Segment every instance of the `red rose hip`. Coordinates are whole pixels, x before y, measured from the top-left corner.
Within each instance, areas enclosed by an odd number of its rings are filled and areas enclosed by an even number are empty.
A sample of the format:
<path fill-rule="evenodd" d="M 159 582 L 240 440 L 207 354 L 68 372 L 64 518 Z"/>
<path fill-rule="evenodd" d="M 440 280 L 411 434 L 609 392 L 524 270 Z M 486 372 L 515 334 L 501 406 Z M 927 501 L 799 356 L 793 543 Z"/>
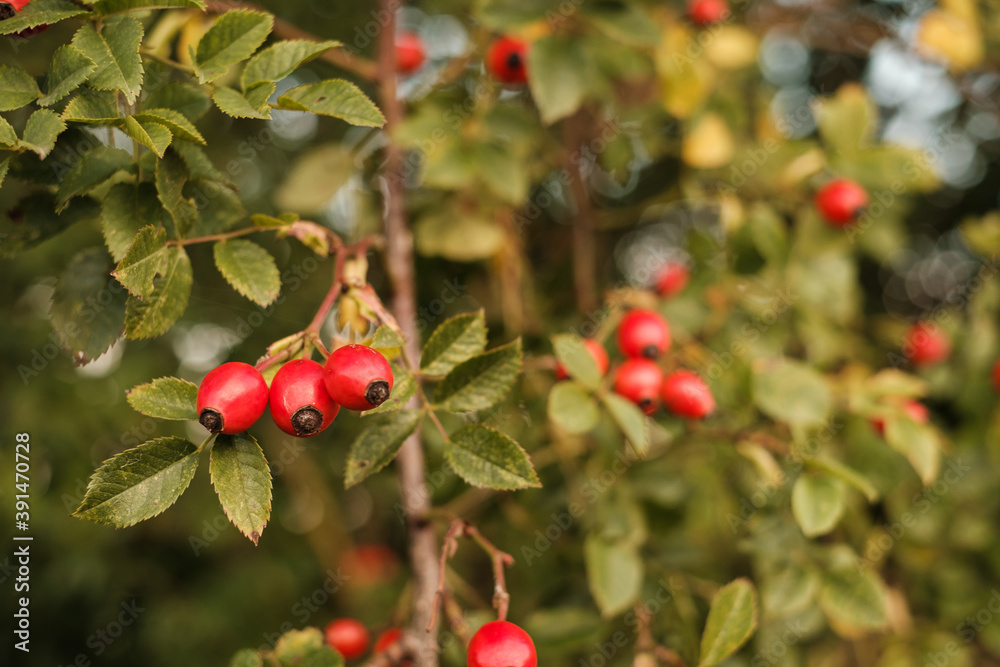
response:
<path fill-rule="evenodd" d="M 510 622 L 498 620 L 486 623 L 477 631 L 470 641 L 467 653 L 467 667 L 537 667 L 537 657 L 535 647 L 529 635 L 518 626 Z"/>
<path fill-rule="evenodd" d="M 402 630 L 394 627 L 386 630 L 379 635 L 374 644 L 373 649 L 373 654 L 379 654 L 384 652 L 391 646 L 400 640 L 402 636 Z"/>
<path fill-rule="evenodd" d="M 494 41 L 491 45 L 486 55 L 486 66 L 489 72 L 503 82 L 510 84 L 523 84 L 527 79 L 526 65 L 527 43 L 519 38 L 508 36 L 503 36 Z"/>
<path fill-rule="evenodd" d="M 680 293 L 686 286 L 689 280 L 690 274 L 688 267 L 682 263 L 676 262 L 667 262 L 660 270 L 656 279 L 656 288 L 661 297 L 670 297 Z"/>
<path fill-rule="evenodd" d="M 196 405 L 199 416 L 199 422 L 212 433 L 235 434 L 247 431 L 263 414 L 268 404 L 268 387 L 261 373 L 251 365 L 240 362 L 228 362 L 212 370 L 206 375 L 198 389 Z"/>
<path fill-rule="evenodd" d="M 409 74 L 420 68 L 423 64 L 426 58 L 426 53 L 423 41 L 417 33 L 409 32 L 403 32 L 397 36 L 396 43 L 397 71 L 402 74 Z"/>
<path fill-rule="evenodd" d="M 300 437 L 310 437 L 318 434 L 330 426 L 341 408 L 330 397 L 325 387 L 323 366 L 313 360 L 302 359 L 291 361 L 282 366 L 272 381 L 269 396 L 270 412 L 275 423 L 283 432 Z"/>
<path fill-rule="evenodd" d="M 900 405 L 902 412 L 915 422 L 919 424 L 926 424 L 929 420 L 929 410 L 921 403 L 914 400 L 908 400 Z M 871 418 L 871 423 L 873 427 L 880 435 L 884 435 L 885 429 L 885 419 L 881 417 Z"/>
<path fill-rule="evenodd" d="M 630 311 L 624 316 L 618 328 L 617 339 L 620 351 L 627 357 L 644 357 L 655 359 L 668 350 L 671 343 L 671 336 L 669 327 L 665 319 L 654 311 L 638 309 Z"/>
<path fill-rule="evenodd" d="M 584 345 L 594 360 L 601 376 L 605 375 L 609 367 L 609 359 L 606 351 L 602 345 L 594 339 L 584 338 L 583 341 Z M 567 379 L 569 376 L 562 364 L 557 362 L 555 370 L 555 376 L 557 380 Z"/>
<path fill-rule="evenodd" d="M 863 212 L 869 201 L 868 195 L 864 188 L 852 180 L 846 179 L 835 179 L 826 184 L 818 191 L 815 201 L 817 208 L 825 220 L 830 224 L 838 227 L 849 225 L 858 219 Z"/>
<path fill-rule="evenodd" d="M 730 9 L 726 0 L 691 0 L 688 4 L 688 14 L 692 22 L 699 26 L 705 26 L 721 21 L 729 15 Z"/>
<path fill-rule="evenodd" d="M 333 401 L 346 408 L 357 411 L 370 410 L 380 405 L 389 398 L 393 384 L 393 375 L 390 364 L 382 354 L 368 346 L 353 344 L 336 349 L 328 358 L 324 368 L 326 389 Z"/>
<path fill-rule="evenodd" d="M 324 631 L 325 640 L 328 645 L 335 649 L 348 661 L 364 655 L 370 640 L 370 634 L 366 627 L 357 620 L 349 618 L 332 620 L 326 627 Z"/>
<path fill-rule="evenodd" d="M 903 352 L 916 366 L 932 364 L 945 360 L 950 354 L 951 350 L 951 342 L 944 332 L 935 325 L 925 322 L 918 322 L 909 329 L 904 340 Z"/>
<path fill-rule="evenodd" d="M 659 406 L 659 394 L 663 379 L 663 373 L 656 363 L 648 359 L 639 357 L 625 360 L 618 368 L 615 374 L 613 387 L 615 392 L 633 402 L 641 408 L 646 415 L 652 415 Z"/>
<path fill-rule="evenodd" d="M 663 380 L 661 395 L 665 408 L 676 415 L 693 419 L 701 419 L 715 410 L 715 401 L 710 389 L 707 385 L 696 373 L 685 370 L 680 370 L 672 373 Z"/>

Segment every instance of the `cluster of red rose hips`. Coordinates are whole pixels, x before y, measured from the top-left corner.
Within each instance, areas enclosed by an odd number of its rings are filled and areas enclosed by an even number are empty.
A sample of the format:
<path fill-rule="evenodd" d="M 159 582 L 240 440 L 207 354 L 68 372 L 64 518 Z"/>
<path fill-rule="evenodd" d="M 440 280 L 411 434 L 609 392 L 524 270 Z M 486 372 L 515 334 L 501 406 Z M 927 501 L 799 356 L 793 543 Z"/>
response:
<path fill-rule="evenodd" d="M 477 631 L 470 641 L 467 652 L 467 667 L 537 667 L 537 656 L 533 641 L 525 631 L 513 623 L 498 620 L 486 623 Z M 364 625 L 355 619 L 345 618 L 332 621 L 326 626 L 324 634 L 327 644 L 338 651 L 347 661 L 364 656 L 370 641 L 370 633 Z M 373 653 L 377 655 L 386 651 L 402 637 L 402 631 L 398 628 L 389 628 L 379 635 L 373 646 Z"/>
<path fill-rule="evenodd" d="M 332 351 L 324 366 L 310 359 L 293 360 L 283 365 L 272 380 L 270 390 L 260 371 L 253 366 L 240 362 L 225 363 L 209 372 L 198 388 L 197 407 L 200 423 L 212 433 L 234 434 L 243 432 L 253 426 L 269 406 L 273 420 L 280 429 L 291 435 L 302 437 L 314 436 L 329 427 L 342 406 L 355 411 L 371 410 L 389 398 L 393 384 L 393 373 L 387 359 L 375 349 L 362 345 L 348 345 Z"/>

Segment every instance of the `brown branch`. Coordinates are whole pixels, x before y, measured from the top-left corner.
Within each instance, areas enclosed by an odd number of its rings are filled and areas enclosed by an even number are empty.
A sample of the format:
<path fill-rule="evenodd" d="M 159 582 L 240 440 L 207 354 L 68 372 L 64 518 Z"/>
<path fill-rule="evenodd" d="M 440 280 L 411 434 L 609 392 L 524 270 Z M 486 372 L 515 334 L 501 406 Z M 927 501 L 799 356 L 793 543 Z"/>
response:
<path fill-rule="evenodd" d="M 594 236 L 594 219 L 591 198 L 581 167 L 581 147 L 586 139 L 588 120 L 586 111 L 582 109 L 566 121 L 564 132 L 564 140 L 566 152 L 565 167 L 570 176 L 570 190 L 576 206 L 576 211 L 572 226 L 573 277 L 578 309 L 582 314 L 597 308 L 598 298 L 595 270 L 596 262 L 596 250 Z"/>

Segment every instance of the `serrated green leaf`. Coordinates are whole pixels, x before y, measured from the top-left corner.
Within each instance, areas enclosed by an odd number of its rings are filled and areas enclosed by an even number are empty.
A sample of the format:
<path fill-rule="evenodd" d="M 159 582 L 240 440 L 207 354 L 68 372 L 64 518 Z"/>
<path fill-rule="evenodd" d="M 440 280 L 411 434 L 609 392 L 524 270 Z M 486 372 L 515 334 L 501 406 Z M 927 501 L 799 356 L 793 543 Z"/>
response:
<path fill-rule="evenodd" d="M 926 486 L 931 484 L 936 480 L 940 470 L 941 454 L 938 435 L 932 426 L 917 423 L 906 414 L 896 414 L 885 417 L 885 439 L 891 448 L 905 456 Z"/>
<path fill-rule="evenodd" d="M 291 630 L 282 635 L 274 647 L 273 655 L 280 663 L 281 667 L 343 667 L 344 660 L 340 653 L 326 644 L 320 631 L 316 628 L 306 628 L 302 630 Z"/>
<path fill-rule="evenodd" d="M 262 532 L 270 517 L 272 483 L 269 465 L 257 441 L 246 432 L 235 435 L 218 435 L 211 453 L 210 472 L 212 483 L 218 495 L 224 511 L 232 523 L 256 545 Z"/>
<path fill-rule="evenodd" d="M 332 79 L 295 87 L 284 93 L 278 100 L 278 106 L 283 109 L 307 111 L 315 114 L 339 118 L 353 125 L 369 127 L 382 127 L 386 119 L 372 101 L 356 85 L 344 80 Z"/>
<path fill-rule="evenodd" d="M 387 325 L 381 325 L 376 331 L 370 346 L 377 349 L 384 349 L 399 348 L 403 346 L 404 342 L 401 336 L 397 332 Z"/>
<path fill-rule="evenodd" d="M 845 486 L 839 479 L 829 476 L 821 476 L 804 474 L 797 479 L 792 489 L 792 509 L 794 517 L 805 535 L 810 538 L 827 534 L 835 528 L 845 510 Z"/>
<path fill-rule="evenodd" d="M 37 101 L 40 106 L 48 106 L 57 102 L 81 85 L 96 69 L 96 65 L 93 60 L 70 44 L 58 48 L 53 57 L 47 77 L 47 93 Z"/>
<path fill-rule="evenodd" d="M 116 125 L 120 123 L 121 117 L 118 109 L 115 103 L 113 94 L 105 92 L 83 89 L 71 99 L 61 114 L 63 120 L 68 121 L 100 125 Z"/>
<path fill-rule="evenodd" d="M 559 334 L 552 337 L 552 345 L 556 356 L 569 375 L 585 387 L 591 390 L 595 390 L 600 386 L 601 374 L 596 362 L 584 343 L 582 338 L 573 334 Z"/>
<path fill-rule="evenodd" d="M 247 10 L 235 10 L 224 13 L 199 41 L 196 52 L 192 47 L 194 68 L 202 83 L 213 81 L 226 73 L 229 67 L 251 56 L 270 34 L 274 18 L 271 14 Z"/>
<path fill-rule="evenodd" d="M 373 418 L 370 423 L 351 445 L 348 456 L 345 472 L 345 488 L 350 488 L 388 465 L 395 457 L 403 443 L 417 428 L 424 414 L 419 410 L 402 410 Z"/>
<path fill-rule="evenodd" d="M 102 233 L 107 247 L 116 262 L 120 262 L 125 256 L 139 229 L 148 226 L 160 227 L 164 211 L 157 199 L 154 185 L 147 183 L 136 184 L 121 183 L 113 186 L 106 194 L 102 202 L 101 215 Z"/>
<path fill-rule="evenodd" d="M 104 462 L 92 476 L 82 503 L 72 515 L 96 523 L 120 528 L 130 526 L 161 513 L 176 501 L 193 479 L 198 463 L 198 448 L 183 438 L 166 437 L 148 441 L 137 447 L 123 452 Z"/>
<path fill-rule="evenodd" d="M 728 584 L 718 591 L 712 601 L 701 643 L 700 667 L 709 667 L 720 663 L 734 653 L 750 639 L 757 627 L 757 593 L 752 583 L 747 579 L 740 578 Z"/>
<path fill-rule="evenodd" d="M 126 11 L 171 8 L 193 8 L 205 10 L 206 6 L 204 0 L 99 0 L 94 5 L 94 9 L 98 14 L 105 15 Z"/>
<path fill-rule="evenodd" d="M 818 98 L 816 111 L 818 131 L 826 147 L 833 152 L 852 154 L 870 145 L 877 125 L 878 109 L 868 97 L 864 88 L 859 85 L 846 85 L 841 87 L 833 97 L 825 98 Z"/>
<path fill-rule="evenodd" d="M 48 192 L 36 192 L 20 200 L 18 214 L 12 218 L 13 211 L 0 211 L 0 255 L 10 257 L 39 244 L 63 231 L 75 223 L 95 220 L 99 214 L 98 204 L 90 198 L 72 200 L 65 210 L 57 213 L 55 196 Z"/>
<path fill-rule="evenodd" d="M 8 158 L 0 161 L 0 186 L 2 186 L 9 169 L 11 161 L 12 159 Z"/>
<path fill-rule="evenodd" d="M 593 396 L 585 388 L 573 381 L 559 382 L 553 387 L 548 396 L 547 411 L 548 418 L 567 432 L 573 434 L 583 434 L 592 430 L 598 423 L 600 416 L 599 408 Z"/>
<path fill-rule="evenodd" d="M 143 102 L 142 112 L 166 109 L 172 110 L 182 114 L 190 123 L 197 122 L 211 107 L 210 97 L 198 87 L 180 82 L 170 82 L 153 90 Z"/>
<path fill-rule="evenodd" d="M 144 33 L 142 26 L 136 19 L 128 16 L 117 16 L 105 21 L 99 34 L 92 26 L 86 25 L 79 29 L 73 39 L 72 44 L 96 64 L 96 68 L 87 81 L 91 88 L 107 91 L 117 90 L 123 93 L 127 102 L 133 104 L 140 93 L 144 72 L 139 50 Z"/>
<path fill-rule="evenodd" d="M 640 458 L 644 458 L 648 451 L 649 444 L 648 419 L 636 404 L 614 393 L 606 392 L 601 395 L 601 400 L 612 418 L 636 453 Z"/>
<path fill-rule="evenodd" d="M 205 144 L 205 140 L 192 123 L 180 112 L 167 108 L 152 108 L 135 114 L 134 118 L 142 124 L 151 121 L 166 127 L 173 135 L 182 140 Z"/>
<path fill-rule="evenodd" d="M 50 314 L 53 328 L 61 343 L 69 352 L 78 366 L 100 357 L 121 335 L 124 328 L 126 292 L 111 279 L 108 258 L 102 249 L 92 248 L 82 251 L 70 260 L 57 282 L 53 293 Z"/>
<path fill-rule="evenodd" d="M 134 164 L 131 156 L 125 151 L 102 145 L 99 145 L 84 153 L 76 163 L 70 168 L 59 185 L 57 192 L 57 198 L 60 210 L 65 206 L 66 202 L 73 197 L 87 194 L 113 177 L 118 171 L 130 169 Z"/>
<path fill-rule="evenodd" d="M 792 425 L 805 427 L 820 425 L 828 415 L 832 407 L 832 397 L 828 386 L 823 376 L 813 368 L 801 362 L 789 359 L 779 359 L 760 363 L 754 367 L 752 386 L 754 401 L 761 411 L 776 420 Z"/>
<path fill-rule="evenodd" d="M 252 649 L 242 649 L 236 653 L 230 661 L 228 667 L 264 667 L 263 660 L 258 652 Z"/>
<path fill-rule="evenodd" d="M 334 40 L 315 42 L 303 40 L 283 40 L 260 52 L 248 61 L 241 78 L 241 86 L 244 91 L 259 82 L 277 82 L 290 75 L 294 70 L 311 61 L 329 49 L 342 46 L 341 42 Z"/>
<path fill-rule="evenodd" d="M 166 153 L 156 164 L 155 181 L 159 200 L 170 216 L 177 234 L 182 237 L 190 230 L 196 219 L 198 212 L 193 202 L 183 195 L 183 189 L 188 177 L 188 173 L 185 162 L 179 155 L 171 151 Z"/>
<path fill-rule="evenodd" d="M 639 598 L 644 570 L 644 565 L 634 544 L 626 541 L 616 542 L 607 541 L 596 534 L 589 534 L 584 541 L 584 558 L 586 566 L 589 589 L 604 617 L 612 617 L 632 607 Z"/>
<path fill-rule="evenodd" d="M 173 377 L 161 377 L 147 383 L 140 384 L 126 392 L 127 401 L 132 408 L 143 415 L 160 419 L 194 421 L 198 419 L 196 406 L 198 386 L 191 382 Z"/>
<path fill-rule="evenodd" d="M 822 456 L 806 459 L 806 464 L 813 468 L 827 472 L 854 487 L 864 495 L 870 503 L 877 501 L 880 495 L 878 489 L 863 475 L 833 458 Z"/>
<path fill-rule="evenodd" d="M 167 127 L 157 122 L 149 120 L 140 121 L 133 116 L 129 116 L 124 119 L 123 131 L 129 136 L 138 141 L 161 159 L 173 139 L 173 135 Z"/>
<path fill-rule="evenodd" d="M 15 130 L 6 119 L 0 116 L 0 146 L 3 146 L 13 148 L 17 146 L 18 140 Z"/>
<path fill-rule="evenodd" d="M 215 167 L 206 153 L 200 147 L 187 143 L 175 143 L 172 148 L 181 156 L 185 163 L 189 174 L 192 180 L 202 180 L 213 181 L 226 184 L 230 184 L 229 178 Z"/>
<path fill-rule="evenodd" d="M 248 240 L 238 239 L 214 243 L 214 252 L 215 264 L 222 275 L 237 292 L 261 306 L 266 306 L 277 298 L 281 288 L 280 273 L 272 256 L 262 247 Z"/>
<path fill-rule="evenodd" d="M 45 25 L 52 25 L 64 19 L 87 14 L 87 10 L 67 0 L 34 0 L 12 17 L 0 22 L 0 35 L 11 35 L 32 28 Z M 0 98 L 4 97 L 0 93 Z"/>
<path fill-rule="evenodd" d="M 522 359 L 522 344 L 519 338 L 513 342 L 467 360 L 452 369 L 437 387 L 435 393 L 435 402 L 441 409 L 457 412 L 462 412 L 485 409 L 495 404 L 510 390 L 520 371 Z"/>
<path fill-rule="evenodd" d="M 821 608 L 830 618 L 843 625 L 872 630 L 884 627 L 887 622 L 886 597 L 881 583 L 871 573 L 852 570 L 824 574 L 819 600 Z"/>
<path fill-rule="evenodd" d="M 20 145 L 33 151 L 43 159 L 51 152 L 55 145 L 56 139 L 66 128 L 65 122 L 55 113 L 47 109 L 38 109 L 30 116 L 25 127 Z"/>
<path fill-rule="evenodd" d="M 167 249 L 166 256 L 160 280 L 150 295 L 141 299 L 134 297 L 128 299 L 126 307 L 126 337 L 133 340 L 155 337 L 166 332 L 185 311 L 189 300 L 193 280 L 190 260 L 183 248 L 175 246 Z"/>
<path fill-rule="evenodd" d="M 404 408 L 415 393 L 417 384 L 414 376 L 408 372 L 395 366 L 393 369 L 394 381 L 392 391 L 390 397 L 380 405 L 373 409 L 364 412 L 364 416 L 399 410 Z"/>
<path fill-rule="evenodd" d="M 270 108 L 266 106 L 259 109 L 252 104 L 246 97 L 236 90 L 224 86 L 220 86 L 215 89 L 212 98 L 218 108 L 227 115 L 238 118 L 271 119 Z"/>
<path fill-rule="evenodd" d="M 7 111 L 20 108 L 36 100 L 41 94 L 35 79 L 23 69 L 8 65 L 0 65 L 0 111 Z M 1 27 L 7 22 L 0 22 Z"/>
<path fill-rule="evenodd" d="M 168 254 L 166 243 L 166 232 L 162 227 L 157 228 L 150 225 L 143 228 L 136 234 L 125 255 L 113 273 L 115 277 L 129 292 L 137 297 L 146 297 L 153 291 L 155 277 L 164 273 Z"/>
<path fill-rule="evenodd" d="M 509 490 L 541 486 L 529 456 L 517 442 L 501 432 L 481 424 L 473 424 L 464 427 L 449 436 L 444 448 L 444 456 L 455 472 L 473 486 L 503 490 Z"/>
<path fill-rule="evenodd" d="M 436 328 L 424 345 L 421 357 L 421 373 L 425 375 L 445 375 L 460 363 L 482 352 L 486 345 L 486 326 L 483 309 L 475 312 L 462 314 L 448 319 Z"/>
<path fill-rule="evenodd" d="M 587 85 L 586 74 L 590 69 L 586 54 L 579 40 L 571 37 L 547 36 L 535 41 L 527 56 L 530 87 L 542 119 L 546 124 L 550 124 L 575 112 L 583 101 Z"/>
<path fill-rule="evenodd" d="M 247 214 L 238 195 L 231 189 L 211 182 L 200 181 L 192 183 L 192 206 L 196 206 L 196 219 L 187 233 L 192 237 L 208 236 L 228 231 L 238 223 L 245 219 Z"/>

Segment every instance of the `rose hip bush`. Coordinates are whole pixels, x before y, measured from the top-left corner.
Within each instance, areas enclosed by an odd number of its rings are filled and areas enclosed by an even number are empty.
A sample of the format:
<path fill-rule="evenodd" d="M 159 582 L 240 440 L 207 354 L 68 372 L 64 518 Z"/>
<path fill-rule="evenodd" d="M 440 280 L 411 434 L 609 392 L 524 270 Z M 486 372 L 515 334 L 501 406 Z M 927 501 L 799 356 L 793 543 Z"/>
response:
<path fill-rule="evenodd" d="M 37 0 L 0 5 L 0 241 L 6 289 L 4 423 L 33 433 L 37 543 L 48 565 L 36 582 L 31 664 L 270 665 L 673 665 L 1000 665 L 1000 623 L 994 622 L 1000 439 L 1000 214 L 996 213 L 998 107 L 990 77 L 996 46 L 983 38 L 997 12 L 965 1 L 910 9 L 854 3 L 807 11 L 777 3 L 517 2 L 248 3 L 193 0 Z M 115 636 L 104 630 L 129 599 L 145 610 Z"/>

